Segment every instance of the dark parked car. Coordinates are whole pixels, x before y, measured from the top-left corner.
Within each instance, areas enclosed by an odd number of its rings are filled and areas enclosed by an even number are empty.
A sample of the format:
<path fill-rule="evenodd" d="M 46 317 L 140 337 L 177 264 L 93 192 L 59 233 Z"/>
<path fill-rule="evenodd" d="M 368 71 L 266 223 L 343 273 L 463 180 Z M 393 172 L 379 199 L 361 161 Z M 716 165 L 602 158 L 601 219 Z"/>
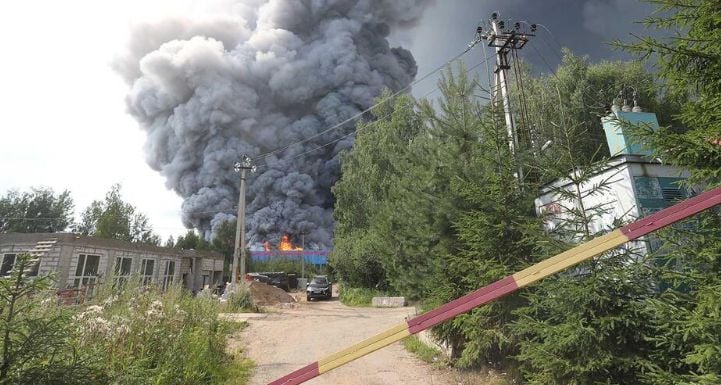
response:
<path fill-rule="evenodd" d="M 330 299 L 332 296 L 332 283 L 328 280 L 327 276 L 316 276 L 307 284 L 306 293 L 306 297 L 309 302 L 313 298 L 321 298 Z"/>
<path fill-rule="evenodd" d="M 255 281 L 270 284 L 271 280 L 271 278 L 265 275 L 256 273 L 247 273 L 246 276 L 246 281 L 250 282 Z"/>
<path fill-rule="evenodd" d="M 289 291 L 290 287 L 288 274 L 284 272 L 261 272 L 260 274 L 266 275 L 270 280 L 268 284 L 279 288 L 285 291 Z"/>

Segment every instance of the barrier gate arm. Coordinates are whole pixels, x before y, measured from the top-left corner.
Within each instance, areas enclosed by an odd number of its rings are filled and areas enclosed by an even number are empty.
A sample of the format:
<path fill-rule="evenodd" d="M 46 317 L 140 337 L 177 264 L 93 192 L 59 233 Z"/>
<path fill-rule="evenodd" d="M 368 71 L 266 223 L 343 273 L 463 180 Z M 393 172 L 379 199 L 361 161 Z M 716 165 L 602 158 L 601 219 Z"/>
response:
<path fill-rule="evenodd" d="M 701 212 L 721 203 L 721 186 L 636 221 L 628 225 L 575 247 L 531 266 L 527 268 L 418 316 L 336 353 L 308 365 L 270 383 L 268 385 L 297 385 L 402 339 L 439 324 L 544 278 L 628 242 Z"/>

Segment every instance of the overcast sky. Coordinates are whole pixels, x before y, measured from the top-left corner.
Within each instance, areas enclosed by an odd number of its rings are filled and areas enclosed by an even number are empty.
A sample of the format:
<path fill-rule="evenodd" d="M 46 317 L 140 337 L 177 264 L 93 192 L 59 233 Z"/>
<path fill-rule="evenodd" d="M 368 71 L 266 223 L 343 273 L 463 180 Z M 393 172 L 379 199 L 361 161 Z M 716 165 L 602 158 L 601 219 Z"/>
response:
<path fill-rule="evenodd" d="M 149 216 L 155 230 L 165 238 L 185 232 L 180 220 L 181 198 L 165 187 L 164 180 L 146 165 L 143 152 L 144 134 L 125 112 L 124 98 L 128 87 L 108 65 L 122 47 L 130 24 L 164 16 L 192 14 L 203 7 L 202 2 L 189 0 L 148 0 L 94 1 L 90 0 L 42 1 L 23 0 L 0 2 L 0 47 L 4 53 L 0 62 L 0 194 L 9 189 L 25 190 L 32 186 L 49 186 L 58 191 L 69 189 L 76 203 L 77 214 L 95 199 L 101 199 L 113 183 L 122 183 L 124 198 Z M 524 20 L 545 25 L 552 33 L 539 28 L 535 49 L 527 47 L 522 53 L 540 72 L 547 72 L 558 63 L 561 44 L 596 61 L 602 58 L 622 58 L 623 54 L 611 50 L 606 43 L 617 38 L 629 38 L 629 32 L 643 32 L 643 27 L 634 23 L 650 13 L 651 6 L 632 0 L 438 0 L 425 14 L 418 27 L 393 33 L 393 42 L 411 50 L 419 65 L 419 75 L 424 74 L 462 51 L 473 37 L 476 26 L 496 10 L 505 19 Z M 414 94 L 422 95 L 435 87 L 436 78 L 430 78 L 415 87 Z M 483 51 L 476 49 L 464 57 L 469 67 L 482 60 Z"/>

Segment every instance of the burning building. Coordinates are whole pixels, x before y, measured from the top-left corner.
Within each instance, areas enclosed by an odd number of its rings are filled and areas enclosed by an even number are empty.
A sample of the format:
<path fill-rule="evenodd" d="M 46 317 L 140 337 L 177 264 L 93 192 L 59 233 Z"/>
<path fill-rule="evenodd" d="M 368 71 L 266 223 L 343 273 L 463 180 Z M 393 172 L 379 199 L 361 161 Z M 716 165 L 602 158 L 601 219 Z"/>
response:
<path fill-rule="evenodd" d="M 339 177 L 339 153 L 352 146 L 352 124 L 324 132 L 369 107 L 384 89 L 399 90 L 409 85 L 418 71 L 413 56 L 403 48 L 390 46 L 388 36 L 393 30 L 410 26 L 418 20 L 429 0 L 332 0 L 320 2 L 269 0 L 232 0 L 213 3 L 205 15 L 189 19 L 164 20 L 134 26 L 127 48 L 115 62 L 115 68 L 129 84 L 127 109 L 147 134 L 146 151 L 148 164 L 166 178 L 166 185 L 184 198 L 182 208 L 184 225 L 201 230 L 207 239 L 222 222 L 234 219 L 239 182 L 232 165 L 243 154 L 254 157 L 260 172 L 248 177 L 247 232 L 251 244 L 287 233 L 306 233 L 305 243 L 317 247 L 330 247 L 333 228 L 331 187 Z M 320 146 L 335 140 L 332 146 Z"/>
<path fill-rule="evenodd" d="M 263 250 L 251 251 L 250 255 L 252 262 L 266 262 L 273 259 L 287 259 L 300 260 L 301 258 L 308 264 L 323 266 L 328 264 L 328 250 L 307 250 L 292 243 L 291 238 L 288 234 L 284 234 L 278 243 L 277 248 L 273 248 L 271 244 L 268 240 L 263 240 Z"/>

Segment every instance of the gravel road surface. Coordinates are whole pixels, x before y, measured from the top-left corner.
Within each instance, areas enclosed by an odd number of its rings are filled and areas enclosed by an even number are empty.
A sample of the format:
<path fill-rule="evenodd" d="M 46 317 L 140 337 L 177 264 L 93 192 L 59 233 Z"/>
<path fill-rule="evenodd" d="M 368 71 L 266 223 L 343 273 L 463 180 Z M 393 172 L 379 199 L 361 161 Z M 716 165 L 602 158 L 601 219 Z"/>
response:
<path fill-rule="evenodd" d="M 403 322 L 406 316 L 413 315 L 414 309 L 410 307 L 386 309 L 370 308 L 352 308 L 341 304 L 336 297 L 329 301 L 300 302 L 296 308 L 279 310 L 260 318 L 249 318 L 249 326 L 238 335 L 239 342 L 244 345 L 245 352 L 257 365 L 251 384 L 256 385 L 265 384 L 321 358 Z M 414 357 L 403 348 L 401 341 L 320 376 L 305 383 L 315 385 L 325 384 L 330 385 L 446 385 L 452 383 L 448 371 L 435 369 Z"/>

